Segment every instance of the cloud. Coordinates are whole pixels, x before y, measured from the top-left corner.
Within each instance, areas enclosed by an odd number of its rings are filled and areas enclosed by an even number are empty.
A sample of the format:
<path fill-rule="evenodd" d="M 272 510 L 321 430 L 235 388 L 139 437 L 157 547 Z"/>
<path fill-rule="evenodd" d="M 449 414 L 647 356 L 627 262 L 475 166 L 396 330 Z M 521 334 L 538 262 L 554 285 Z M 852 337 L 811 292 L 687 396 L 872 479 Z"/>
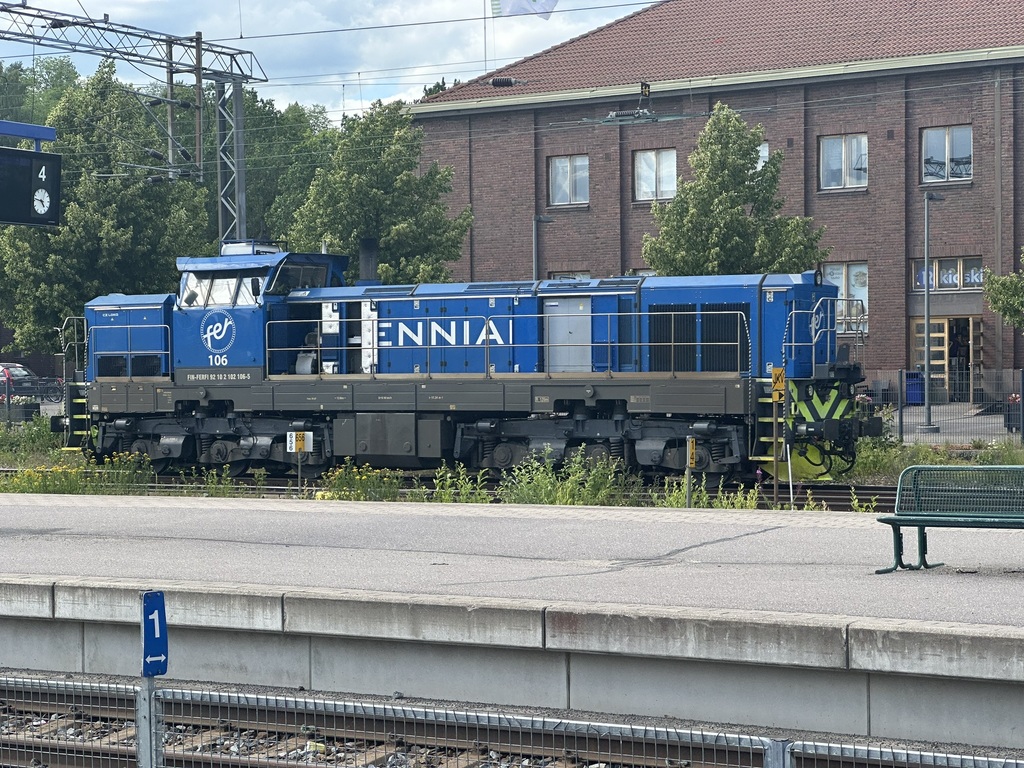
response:
<path fill-rule="evenodd" d="M 324 105 L 334 118 L 366 107 L 373 99 L 421 98 L 423 89 L 444 78 L 450 86 L 456 79 L 464 81 L 557 44 L 640 9 L 634 0 L 616 4 L 610 0 L 562 0 L 548 21 L 528 16 L 490 18 L 490 0 L 378 0 L 358 3 L 351 0 L 326 0 L 283 3 L 266 0 L 246 0 L 242 3 L 205 0 L 104 0 L 48 0 L 46 9 L 82 17 L 82 5 L 94 19 L 107 14 L 111 23 L 129 25 L 164 34 L 188 37 L 201 30 L 205 40 L 252 52 L 269 82 L 252 84 L 264 98 L 273 98 L 280 108 L 291 102 Z M 117 76 L 138 86 L 165 80 L 161 71 L 121 64 Z M 21 56 L 30 61 L 33 51 L 26 44 L 0 41 L 0 62 Z M 94 57 L 82 56 L 74 60 L 81 73 L 90 74 L 98 63 Z"/>

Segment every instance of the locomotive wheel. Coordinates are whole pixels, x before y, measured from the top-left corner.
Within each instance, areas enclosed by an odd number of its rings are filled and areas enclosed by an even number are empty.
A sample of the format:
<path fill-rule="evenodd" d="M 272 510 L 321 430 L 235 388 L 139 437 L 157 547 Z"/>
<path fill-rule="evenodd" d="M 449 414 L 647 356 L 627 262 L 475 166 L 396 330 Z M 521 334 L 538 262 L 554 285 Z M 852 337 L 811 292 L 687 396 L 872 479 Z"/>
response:
<path fill-rule="evenodd" d="M 172 459 L 168 458 L 161 458 L 159 459 L 151 459 L 151 467 L 156 475 L 164 475 L 168 473 L 172 463 Z"/>
<path fill-rule="evenodd" d="M 515 460 L 515 451 L 512 444 L 505 442 L 495 446 L 492 456 L 492 460 L 495 466 L 501 469 L 506 469 L 512 466 Z"/>
<path fill-rule="evenodd" d="M 294 465 L 274 462 L 268 462 L 263 465 L 268 477 L 277 478 L 283 478 L 293 473 L 294 469 Z"/>
<path fill-rule="evenodd" d="M 231 478 L 236 478 L 242 476 L 249 470 L 251 461 L 246 460 L 239 461 L 231 461 L 224 465 L 224 476 Z"/>
<path fill-rule="evenodd" d="M 608 461 L 611 456 L 611 452 L 607 443 L 601 442 L 599 443 L 592 443 L 586 444 L 583 448 L 585 456 L 589 463 L 593 465 Z"/>

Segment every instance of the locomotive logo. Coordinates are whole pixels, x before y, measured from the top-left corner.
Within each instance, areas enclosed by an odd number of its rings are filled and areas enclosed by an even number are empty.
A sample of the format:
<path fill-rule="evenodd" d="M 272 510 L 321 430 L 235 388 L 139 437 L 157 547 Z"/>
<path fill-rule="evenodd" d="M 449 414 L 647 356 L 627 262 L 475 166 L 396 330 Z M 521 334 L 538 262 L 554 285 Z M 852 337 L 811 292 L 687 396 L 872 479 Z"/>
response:
<path fill-rule="evenodd" d="M 499 319 L 488 318 L 482 323 L 468 319 L 445 321 L 416 321 L 380 322 L 378 328 L 378 343 L 380 347 L 405 346 L 421 347 L 425 345 L 462 347 L 492 345 L 503 346 L 513 344 L 513 319 Z M 397 330 L 397 341 L 394 337 Z"/>
<path fill-rule="evenodd" d="M 223 310 L 215 309 L 210 311 L 204 316 L 200 326 L 200 336 L 205 347 L 212 353 L 223 353 L 230 349 L 235 339 L 236 333 L 236 326 L 230 314 Z"/>

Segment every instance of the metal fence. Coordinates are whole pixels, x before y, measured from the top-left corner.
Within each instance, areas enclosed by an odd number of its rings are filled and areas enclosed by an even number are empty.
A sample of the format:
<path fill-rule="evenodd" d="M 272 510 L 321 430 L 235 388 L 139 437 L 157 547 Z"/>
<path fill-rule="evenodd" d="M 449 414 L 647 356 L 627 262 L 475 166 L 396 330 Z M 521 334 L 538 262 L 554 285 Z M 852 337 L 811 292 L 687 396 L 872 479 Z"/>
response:
<path fill-rule="evenodd" d="M 682 768 L 689 766 L 738 766 L 753 768 L 874 768 L 932 766 L 960 768 L 1024 768 L 1024 763 L 1009 756 L 964 755 L 889 746 L 789 740 L 657 725 L 601 723 L 518 714 L 407 706 L 400 702 L 379 703 L 281 695 L 161 688 L 154 690 L 152 732 L 144 735 L 136 727 L 147 719 L 135 715 L 141 687 L 27 677 L 0 677 L 0 765 L 4 768 L 118 768 L 162 766 L 178 768 L 281 767 L 302 764 L 384 768 Z M 150 756 L 143 747 L 146 742 L 155 745 Z"/>
<path fill-rule="evenodd" d="M 904 369 L 890 370 L 877 369 L 865 371 L 866 379 L 858 388 L 861 401 L 886 415 L 895 437 L 904 442 L 924 442 L 934 444 L 956 444 L 978 447 L 995 442 L 1009 440 L 1020 443 L 1022 418 L 1024 414 L 1024 372 L 1020 369 L 992 370 L 972 369 L 933 375 L 926 394 L 924 376 L 921 371 Z"/>

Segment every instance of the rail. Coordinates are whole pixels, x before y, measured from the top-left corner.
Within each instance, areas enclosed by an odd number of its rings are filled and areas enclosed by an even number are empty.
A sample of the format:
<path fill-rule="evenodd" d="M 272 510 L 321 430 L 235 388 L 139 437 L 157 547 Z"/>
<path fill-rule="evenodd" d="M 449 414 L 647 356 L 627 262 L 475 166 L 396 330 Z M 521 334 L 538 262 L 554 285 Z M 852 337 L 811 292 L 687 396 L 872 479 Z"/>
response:
<path fill-rule="evenodd" d="M 849 362 L 858 362 L 864 349 L 868 317 L 861 299 L 824 298 L 818 300 L 811 309 L 793 309 L 791 318 L 806 317 L 806 327 L 811 332 L 802 342 L 799 335 L 804 327 L 797 323 L 787 323 L 786 339 L 783 344 L 787 360 L 797 357 L 797 350 L 809 348 L 812 367 L 836 361 L 840 354 L 841 347 L 846 344 Z"/>
<path fill-rule="evenodd" d="M 62 359 L 63 381 L 76 381 L 78 372 L 84 372 L 86 367 L 88 347 L 86 337 L 85 320 L 83 316 L 66 317 L 61 326 L 54 328 L 58 336 L 59 355 Z"/>
<path fill-rule="evenodd" d="M 763 768 L 830 768 L 867 765 L 876 768 L 1024 768 L 1024 762 L 1004 756 L 960 755 L 892 744 L 846 743 L 771 738 L 706 727 L 680 727 L 654 722 L 597 722 L 506 711 L 478 711 L 400 702 L 367 702 L 292 695 L 282 692 L 247 693 L 162 687 L 154 690 L 153 736 L 145 740 L 137 729 L 147 718 L 136 717 L 139 691 L 134 685 L 54 680 L 44 678 L 0 677 L 0 763 L 6 766 L 62 768 L 133 768 L 150 764 L 136 749 L 147 741 L 157 745 L 156 763 L 167 768 L 237 768 L 241 766 L 279 768 L 301 764 L 403 768 L 450 768 L 516 766 L 554 768 L 613 765 L 619 768 L 661 768 L 679 766 Z"/>
<path fill-rule="evenodd" d="M 430 377 L 447 373 L 466 375 L 469 364 L 484 379 L 503 373 L 602 373 L 610 377 L 617 371 L 663 373 L 670 377 L 698 371 L 750 375 L 753 364 L 749 320 L 742 310 L 639 313 L 554 313 L 519 315 L 464 315 L 435 318 L 419 316 L 372 317 L 359 320 L 269 320 L 265 332 L 266 374 L 329 375 L 343 371 L 382 376 L 394 359 L 408 366 L 412 372 Z M 461 353 L 459 370 L 451 370 L 447 358 Z M 550 338 L 565 333 L 564 340 Z"/>

